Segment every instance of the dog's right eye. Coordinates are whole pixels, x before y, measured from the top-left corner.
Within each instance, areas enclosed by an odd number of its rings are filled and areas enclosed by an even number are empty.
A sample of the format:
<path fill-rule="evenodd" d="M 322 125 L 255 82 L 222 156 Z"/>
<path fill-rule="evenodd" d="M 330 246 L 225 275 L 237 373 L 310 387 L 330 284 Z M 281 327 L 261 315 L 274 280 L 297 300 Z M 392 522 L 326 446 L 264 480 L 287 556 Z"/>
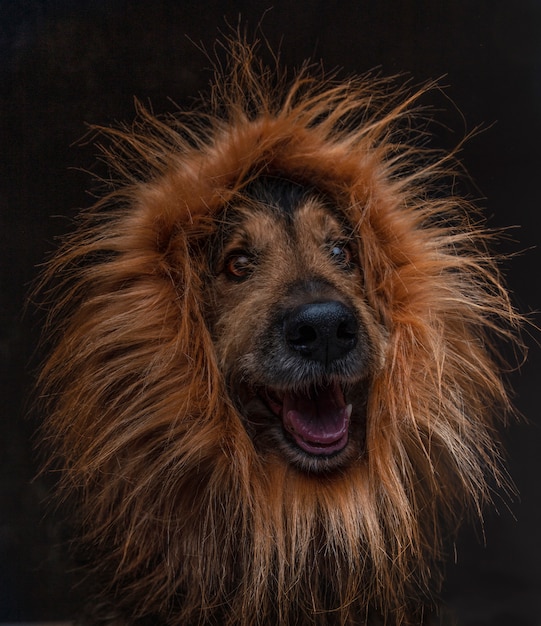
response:
<path fill-rule="evenodd" d="M 249 275 L 254 271 L 254 257 L 245 252 L 240 251 L 231 253 L 226 259 L 224 266 L 224 272 L 228 278 L 237 281 L 243 280 L 249 277 Z"/>

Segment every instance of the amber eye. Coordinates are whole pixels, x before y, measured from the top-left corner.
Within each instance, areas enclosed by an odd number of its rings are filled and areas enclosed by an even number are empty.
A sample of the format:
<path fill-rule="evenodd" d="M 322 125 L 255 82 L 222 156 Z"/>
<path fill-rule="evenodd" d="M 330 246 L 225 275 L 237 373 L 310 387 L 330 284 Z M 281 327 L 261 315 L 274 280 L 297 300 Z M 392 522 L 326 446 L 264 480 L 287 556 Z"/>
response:
<path fill-rule="evenodd" d="M 254 258 L 248 253 L 241 251 L 237 251 L 232 253 L 226 258 L 224 266 L 224 272 L 228 278 L 238 281 L 248 278 L 254 269 Z"/>
<path fill-rule="evenodd" d="M 352 254 L 350 249 L 348 245 L 344 242 L 337 242 L 330 245 L 329 252 L 332 260 L 341 267 L 348 269 L 351 267 L 352 258 Z"/>

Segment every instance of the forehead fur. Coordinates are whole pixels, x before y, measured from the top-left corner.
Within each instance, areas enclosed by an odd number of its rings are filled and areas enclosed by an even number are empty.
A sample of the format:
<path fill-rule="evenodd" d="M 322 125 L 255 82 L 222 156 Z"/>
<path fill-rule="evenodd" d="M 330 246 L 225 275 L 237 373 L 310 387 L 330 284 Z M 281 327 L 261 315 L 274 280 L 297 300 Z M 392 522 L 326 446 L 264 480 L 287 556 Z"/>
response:
<path fill-rule="evenodd" d="M 310 232 L 326 233 L 330 236 L 333 232 L 342 236 L 351 229 L 346 227 L 344 214 L 339 208 L 336 201 L 313 188 L 284 179 L 264 177 L 255 181 L 247 187 L 246 192 L 228 206 L 218 221 L 221 225 L 222 241 L 227 242 L 233 237 L 239 242 L 251 243 L 266 238 L 266 234 L 279 227 L 292 236 L 296 230 L 306 235 Z"/>

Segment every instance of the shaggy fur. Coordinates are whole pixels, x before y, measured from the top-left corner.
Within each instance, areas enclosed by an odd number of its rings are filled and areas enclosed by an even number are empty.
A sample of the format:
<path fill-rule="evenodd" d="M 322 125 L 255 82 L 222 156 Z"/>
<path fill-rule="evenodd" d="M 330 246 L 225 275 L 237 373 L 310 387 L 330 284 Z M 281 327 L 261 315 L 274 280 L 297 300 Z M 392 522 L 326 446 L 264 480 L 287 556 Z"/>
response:
<path fill-rule="evenodd" d="M 62 488 L 77 498 L 85 540 L 123 624 L 143 619 L 171 625 L 363 624 L 372 619 L 418 623 L 430 588 L 438 585 L 433 563 L 438 560 L 443 529 L 452 527 L 468 504 L 479 510 L 490 495 L 489 483 L 501 480 L 493 420 L 510 409 L 493 349 L 496 338 L 512 339 L 518 321 L 485 243 L 489 235 L 471 222 L 468 202 L 441 191 L 453 167 L 453 157 L 432 154 L 423 131 L 411 131 L 414 104 L 424 90 L 412 95 L 382 79 L 318 80 L 305 68 L 290 82 L 261 67 L 246 44 L 232 44 L 229 65 L 216 79 L 208 107 L 162 120 L 141 109 L 133 127 L 106 131 L 113 143 L 106 153 L 121 180 L 110 194 L 82 216 L 80 226 L 49 264 L 45 276 L 53 309 L 45 334 L 56 338 L 39 383 L 48 414 L 43 434 L 62 470 Z M 281 330 L 308 307 L 322 302 L 338 313 L 341 348 L 323 357 L 309 352 L 306 324 L 295 325 L 285 340 Z M 315 435 L 307 432 L 306 413 L 318 414 L 328 412 Z"/>

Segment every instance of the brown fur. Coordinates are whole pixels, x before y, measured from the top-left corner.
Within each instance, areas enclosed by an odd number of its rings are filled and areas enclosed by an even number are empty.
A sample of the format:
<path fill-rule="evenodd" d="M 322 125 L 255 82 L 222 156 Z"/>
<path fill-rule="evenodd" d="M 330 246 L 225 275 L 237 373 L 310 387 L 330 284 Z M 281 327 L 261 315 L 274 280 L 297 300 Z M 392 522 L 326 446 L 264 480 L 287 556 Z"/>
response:
<path fill-rule="evenodd" d="M 493 419 L 510 409 L 493 350 L 497 338 L 511 339 L 518 320 L 485 245 L 488 235 L 470 222 L 471 208 L 463 199 L 437 193 L 453 166 L 452 156 L 434 156 L 410 128 L 416 98 L 382 80 L 318 81 L 302 70 L 290 84 L 260 68 L 248 46 L 232 44 L 230 67 L 215 83 L 210 109 L 160 121 L 143 109 L 134 127 L 107 131 L 114 142 L 108 156 L 124 182 L 82 217 L 80 226 L 48 266 L 45 280 L 58 282 L 50 294 L 54 305 L 46 334 L 54 328 L 56 341 L 39 380 L 48 411 L 44 433 L 63 469 L 63 488 L 78 495 L 85 540 L 109 579 L 108 591 L 129 624 L 149 614 L 165 624 L 363 624 L 373 611 L 396 623 L 417 620 L 428 589 L 438 582 L 433 568 L 441 547 L 442 531 L 461 516 L 466 503 L 479 509 L 490 496 L 488 480 L 501 480 Z M 262 409 L 257 389 L 278 376 L 261 346 L 275 313 L 312 300 L 308 284 L 314 278 L 320 296 L 348 303 L 362 329 L 363 365 L 343 373 L 343 383 L 353 401 L 349 443 L 343 454 L 313 458 L 299 451 Z M 309 190 L 298 202 L 290 221 L 249 191 L 259 181 L 291 180 Z M 236 282 L 226 269 L 239 261 L 239 250 L 259 253 L 249 275 Z M 293 373 L 278 386 L 302 388 L 321 374 Z M 347 263 L 336 262 L 331 256 L 346 247 Z"/>

